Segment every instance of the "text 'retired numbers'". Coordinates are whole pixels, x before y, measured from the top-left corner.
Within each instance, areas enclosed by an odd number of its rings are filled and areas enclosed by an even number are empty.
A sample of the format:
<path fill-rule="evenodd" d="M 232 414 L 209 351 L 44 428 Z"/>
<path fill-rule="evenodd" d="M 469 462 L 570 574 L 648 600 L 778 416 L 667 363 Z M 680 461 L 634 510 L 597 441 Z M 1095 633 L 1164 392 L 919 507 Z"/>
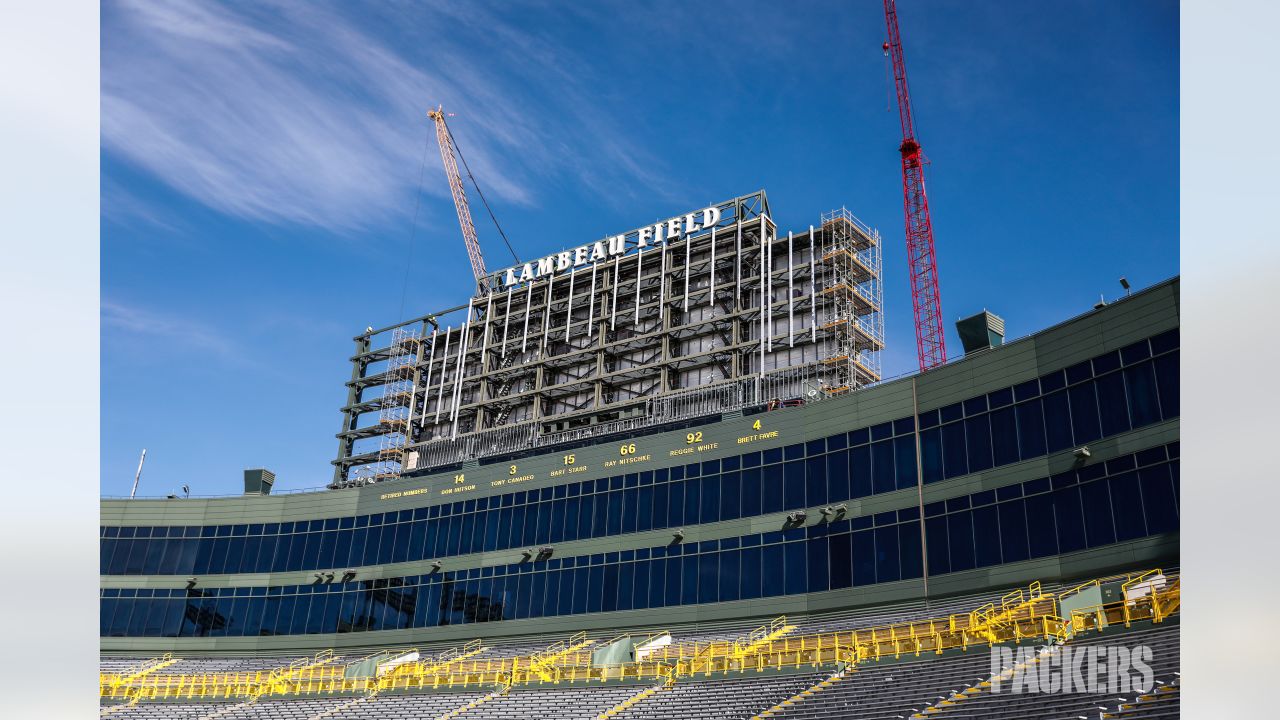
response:
<path fill-rule="evenodd" d="M 701 443 L 703 440 L 703 431 L 697 431 L 686 434 L 686 444 L 692 444 Z"/>

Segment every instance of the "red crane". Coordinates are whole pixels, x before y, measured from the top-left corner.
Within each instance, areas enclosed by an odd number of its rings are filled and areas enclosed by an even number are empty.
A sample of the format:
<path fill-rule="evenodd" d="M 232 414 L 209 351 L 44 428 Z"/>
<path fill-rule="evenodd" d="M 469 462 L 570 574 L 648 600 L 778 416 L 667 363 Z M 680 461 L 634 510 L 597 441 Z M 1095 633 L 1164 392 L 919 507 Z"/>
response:
<path fill-rule="evenodd" d="M 891 56 L 903 138 L 900 148 L 904 195 L 905 228 L 919 364 L 921 372 L 946 363 L 945 338 L 942 321 L 933 233 L 924 181 L 922 148 L 916 137 L 912 115 L 903 51 L 894 0 L 883 0 L 889 39 L 882 48 Z"/>

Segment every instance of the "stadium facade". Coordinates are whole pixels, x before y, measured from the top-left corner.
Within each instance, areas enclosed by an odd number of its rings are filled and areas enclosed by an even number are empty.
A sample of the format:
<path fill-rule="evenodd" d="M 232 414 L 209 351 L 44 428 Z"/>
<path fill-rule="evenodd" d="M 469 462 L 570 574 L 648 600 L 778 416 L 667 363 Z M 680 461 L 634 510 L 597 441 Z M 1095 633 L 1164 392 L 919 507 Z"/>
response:
<path fill-rule="evenodd" d="M 1171 564 L 1179 557 L 1179 279 L 1172 279 L 1024 338 L 975 353 L 923 374 L 881 382 L 872 353 L 880 351 L 878 235 L 843 212 L 800 234 L 776 232 L 762 192 L 689 215 L 653 258 L 643 230 L 601 247 L 570 253 L 565 275 L 552 263 L 495 273 L 492 289 L 473 298 L 459 327 L 440 328 L 440 314 L 384 330 L 387 344 L 375 349 L 372 332 L 358 338 L 332 490 L 204 499 L 103 499 L 101 507 L 101 643 L 104 653 L 271 653 L 416 644 L 770 617 L 919 600 Z"/>

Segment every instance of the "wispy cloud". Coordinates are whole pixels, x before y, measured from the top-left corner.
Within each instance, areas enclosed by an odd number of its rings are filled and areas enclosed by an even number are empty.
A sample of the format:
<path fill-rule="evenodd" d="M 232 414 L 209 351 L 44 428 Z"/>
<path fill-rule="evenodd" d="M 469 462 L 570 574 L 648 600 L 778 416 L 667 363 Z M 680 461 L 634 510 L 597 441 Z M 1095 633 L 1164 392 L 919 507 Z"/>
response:
<path fill-rule="evenodd" d="M 431 165 L 438 163 L 424 113 L 429 103 L 442 102 L 463 116 L 453 127 L 486 191 L 508 203 L 537 204 L 537 189 L 549 181 L 566 179 L 584 186 L 631 190 L 664 186 L 649 169 L 655 161 L 628 141 L 622 128 L 593 104 L 589 89 L 600 84 L 585 59 L 550 44 L 498 13 L 472 4 L 366 6 L 358 18 L 345 15 L 341 5 L 270 3 L 236 6 L 208 3 L 119 1 L 103 7 L 102 136 L 105 149 L 198 201 L 231 215 L 277 223 L 297 223 L 341 231 L 365 228 L 410 212 L 423 151 Z M 426 192 L 446 195 L 438 167 L 428 168 Z"/>
<path fill-rule="evenodd" d="M 235 362 L 243 361 L 245 357 L 238 345 L 226 335 L 209 326 L 187 319 L 121 302 L 104 299 L 101 306 L 103 328 L 107 331 L 104 336 L 104 345 L 109 345 L 111 331 L 119 332 L 133 342 L 160 342 L 172 350 L 182 352 L 196 352 Z"/>

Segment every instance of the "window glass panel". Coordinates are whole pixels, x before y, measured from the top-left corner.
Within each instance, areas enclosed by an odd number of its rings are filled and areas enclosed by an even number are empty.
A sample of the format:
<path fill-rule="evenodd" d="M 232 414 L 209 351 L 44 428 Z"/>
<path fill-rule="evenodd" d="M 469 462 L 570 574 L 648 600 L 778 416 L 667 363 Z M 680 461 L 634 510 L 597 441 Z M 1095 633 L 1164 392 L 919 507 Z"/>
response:
<path fill-rule="evenodd" d="M 1097 398 L 1094 383 L 1088 382 L 1075 386 L 1068 390 L 1070 401 L 1073 433 L 1076 442 L 1082 444 L 1096 440 L 1102 436 L 1099 421 Z"/>
<path fill-rule="evenodd" d="M 1082 549 L 1086 546 L 1079 485 L 1056 490 L 1050 494 L 1053 499 L 1054 511 L 1058 534 L 1059 552 L 1066 553 Z"/>
<path fill-rule="evenodd" d="M 998 509 L 994 504 L 973 509 L 975 552 L 977 567 L 987 567 L 1001 563 L 1001 532 Z"/>
<path fill-rule="evenodd" d="M 806 592 L 806 559 L 806 546 L 804 542 L 790 542 L 784 544 L 785 564 L 785 581 L 784 594 L 800 594 Z"/>
<path fill-rule="evenodd" d="M 1133 426 L 1140 427 L 1159 421 L 1161 416 L 1157 395 L 1157 383 L 1153 363 L 1145 362 L 1139 365 L 1126 368 L 1123 373 L 1125 380 L 1126 390 Z"/>
<path fill-rule="evenodd" d="M 681 598 L 681 569 L 682 557 L 669 557 L 664 561 L 665 569 L 665 605 L 669 607 L 680 604 Z M 608 582 L 609 578 L 606 572 L 605 587 L 609 587 Z"/>
<path fill-rule="evenodd" d="M 720 503 L 719 516 L 721 520 L 737 519 L 742 516 L 740 502 L 741 493 L 739 471 L 724 472 L 720 477 Z"/>
<path fill-rule="evenodd" d="M 805 462 L 806 501 L 808 505 L 819 505 L 828 503 L 826 469 L 826 457 L 822 455 L 808 458 Z"/>
<path fill-rule="evenodd" d="M 881 493 L 893 491 L 896 487 L 896 480 L 893 457 L 893 442 L 891 440 L 871 443 L 872 484 L 874 493 Z"/>
<path fill-rule="evenodd" d="M 1040 399 L 1016 405 L 1016 412 L 1018 422 L 1020 453 L 1023 460 L 1044 455 L 1046 451 L 1044 430 L 1043 413 Z"/>
<path fill-rule="evenodd" d="M 1084 512 L 1086 539 L 1089 547 L 1096 547 L 1114 543 L 1116 539 L 1115 529 L 1112 517 L 1112 504 L 1106 481 L 1095 481 L 1080 486 Z"/>
<path fill-rule="evenodd" d="M 952 423 L 941 427 L 942 437 L 943 457 L 945 476 L 949 478 L 966 474 L 968 468 L 966 454 L 964 424 L 960 423 Z"/>
<path fill-rule="evenodd" d="M 901 489 L 916 487 L 917 482 L 916 451 L 916 443 L 914 434 L 897 437 L 894 441 L 896 488 Z"/>
<path fill-rule="evenodd" d="M 762 493 L 762 513 L 769 513 L 778 512 L 784 509 L 783 472 L 781 465 L 768 465 L 763 468 Z"/>
<path fill-rule="evenodd" d="M 1019 499 L 1001 503 L 996 506 L 999 516 L 1001 548 L 1003 562 L 1008 563 L 1026 560 L 1029 556 L 1027 538 L 1027 522 L 1024 512 L 1023 501 Z"/>
<path fill-rule="evenodd" d="M 740 471 L 741 481 L 741 517 L 751 517 L 761 514 L 761 470 L 757 468 L 751 468 Z"/>
<path fill-rule="evenodd" d="M 922 471 L 924 483 L 927 484 L 943 480 L 942 453 L 942 445 L 940 429 L 923 430 L 920 437 L 921 443 Z"/>
<path fill-rule="evenodd" d="M 828 557 L 829 565 L 828 570 L 830 581 L 830 589 L 834 590 L 852 587 L 852 533 L 843 533 L 828 537 Z"/>
<path fill-rule="evenodd" d="M 1115 524 L 1116 540 L 1121 541 L 1144 537 L 1147 533 L 1137 472 L 1126 472 L 1109 479 Z"/>
<path fill-rule="evenodd" d="M 966 419 L 965 424 L 966 446 L 969 472 L 978 472 L 993 467 L 991 434 L 988 417 L 985 413 Z"/>
<path fill-rule="evenodd" d="M 668 519 L 668 527 L 679 527 L 685 523 L 685 505 L 686 501 L 685 496 L 686 493 L 684 481 L 673 481 L 668 484 L 669 492 Z"/>
<path fill-rule="evenodd" d="M 740 591 L 740 566 L 741 552 L 737 550 L 732 550 L 719 553 L 719 602 L 725 602 L 738 600 Z"/>
<path fill-rule="evenodd" d="M 785 463 L 784 477 L 785 491 L 784 509 L 791 510 L 805 507 L 805 466 L 803 460 L 793 460 Z"/>
<path fill-rule="evenodd" d="M 1030 557 L 1034 558 L 1050 556 L 1057 553 L 1057 533 L 1053 505 L 1053 497 L 1047 494 L 1041 494 L 1025 498 L 1026 519 L 1028 528 L 1028 536 Z"/>
<path fill-rule="evenodd" d="M 622 529 L 624 502 L 623 491 L 615 491 L 610 492 L 606 495 L 608 504 L 607 514 L 606 529 L 607 534 L 612 535 L 620 534 Z"/>
<path fill-rule="evenodd" d="M 953 513 L 947 516 L 948 524 L 948 536 L 950 548 L 951 571 L 956 572 L 975 568 L 973 528 L 972 523 L 971 510 L 958 513 Z"/>
<path fill-rule="evenodd" d="M 1118 433 L 1128 431 L 1130 427 L 1123 377 L 1120 373 L 1113 373 L 1097 378 L 1095 382 L 1099 401 L 1102 435 L 1108 437 Z"/>
<path fill-rule="evenodd" d="M 717 553 L 704 553 L 698 556 L 698 603 L 717 602 L 719 590 Z"/>
<path fill-rule="evenodd" d="M 830 589 L 828 537 L 823 536 L 811 538 L 805 542 L 808 568 L 807 570 L 808 592 L 820 592 Z M 816 530 L 821 528 L 812 528 Z"/>
<path fill-rule="evenodd" d="M 925 522 L 928 571 L 930 575 L 944 574 L 950 572 L 949 545 L 946 516 L 942 515 L 927 518 Z"/>
<path fill-rule="evenodd" d="M 705 523 L 719 521 L 720 501 L 720 475 L 711 475 L 702 478 L 700 482 L 701 486 L 701 522 Z"/>
<path fill-rule="evenodd" d="M 679 603 L 686 605 L 697 602 L 698 592 L 698 582 L 699 560 L 697 555 L 687 555 L 673 560 L 677 565 L 669 569 L 669 573 L 678 572 L 678 578 L 674 579 L 669 578 L 668 585 L 674 593 L 678 588 Z"/>
<path fill-rule="evenodd" d="M 922 567 L 920 527 L 919 520 L 897 525 L 900 554 L 902 579 L 909 579 L 922 577 Z"/>
<path fill-rule="evenodd" d="M 1066 391 L 1058 391 L 1042 398 L 1046 429 L 1047 451 L 1051 453 L 1058 452 L 1072 447 L 1073 441 L 1072 436 L 1071 415 L 1069 405 L 1068 395 Z"/>
<path fill-rule="evenodd" d="M 1179 353 L 1175 352 L 1155 360 L 1154 365 L 1161 409 L 1163 418 L 1168 419 L 1179 416 L 1180 410 L 1179 365 Z"/>
<path fill-rule="evenodd" d="M 1178 517 L 1169 465 L 1156 465 L 1138 470 L 1148 530 L 1152 534 L 1177 531 L 1179 527 Z"/>
<path fill-rule="evenodd" d="M 862 586 L 876 583 L 876 552 L 874 531 L 869 530 L 850 533 L 852 565 L 852 582 L 854 586 Z"/>
<path fill-rule="evenodd" d="M 825 456 L 828 501 L 833 502 L 850 499 L 849 450 L 838 450 Z"/>
<path fill-rule="evenodd" d="M 615 604 L 618 610 L 630 610 L 636 605 L 633 599 L 635 595 L 635 562 L 620 562 L 617 566 L 618 581 L 617 588 L 617 600 Z M 584 573 L 584 569 L 579 569 L 579 578 Z"/>
<path fill-rule="evenodd" d="M 639 489 L 632 487 L 622 492 L 622 533 L 636 533 L 636 503 L 640 493 Z M 719 515 L 719 496 L 713 499 L 709 511 L 711 515 Z M 635 478 L 635 475 L 627 475 L 627 478 Z"/>
<path fill-rule="evenodd" d="M 849 451 L 850 465 L 849 469 L 851 498 L 865 497 L 872 495 L 872 476 L 871 471 L 872 461 L 870 445 L 861 445 L 853 448 Z"/>
<path fill-rule="evenodd" d="M 636 494 L 636 499 L 637 503 L 635 512 L 637 513 L 636 526 L 636 531 L 643 532 L 652 529 L 653 525 L 653 485 L 639 487 Z"/>
<path fill-rule="evenodd" d="M 1013 407 L 1007 407 L 990 413 L 989 418 L 992 437 L 993 460 L 995 467 L 1016 462 L 1020 460 L 1015 412 Z"/>
<path fill-rule="evenodd" d="M 670 510 L 670 488 L 669 484 L 664 482 L 653 485 L 653 509 L 652 528 L 658 528 L 671 527 L 668 525 Z"/>
<path fill-rule="evenodd" d="M 896 525 L 875 528 L 874 533 L 876 561 L 876 582 L 889 582 L 901 579 L 900 558 L 898 540 L 898 529 Z"/>
<path fill-rule="evenodd" d="M 761 563 L 762 549 L 758 547 L 751 547 L 741 550 L 740 579 L 740 598 L 745 600 L 759 598 L 761 594 Z"/>

